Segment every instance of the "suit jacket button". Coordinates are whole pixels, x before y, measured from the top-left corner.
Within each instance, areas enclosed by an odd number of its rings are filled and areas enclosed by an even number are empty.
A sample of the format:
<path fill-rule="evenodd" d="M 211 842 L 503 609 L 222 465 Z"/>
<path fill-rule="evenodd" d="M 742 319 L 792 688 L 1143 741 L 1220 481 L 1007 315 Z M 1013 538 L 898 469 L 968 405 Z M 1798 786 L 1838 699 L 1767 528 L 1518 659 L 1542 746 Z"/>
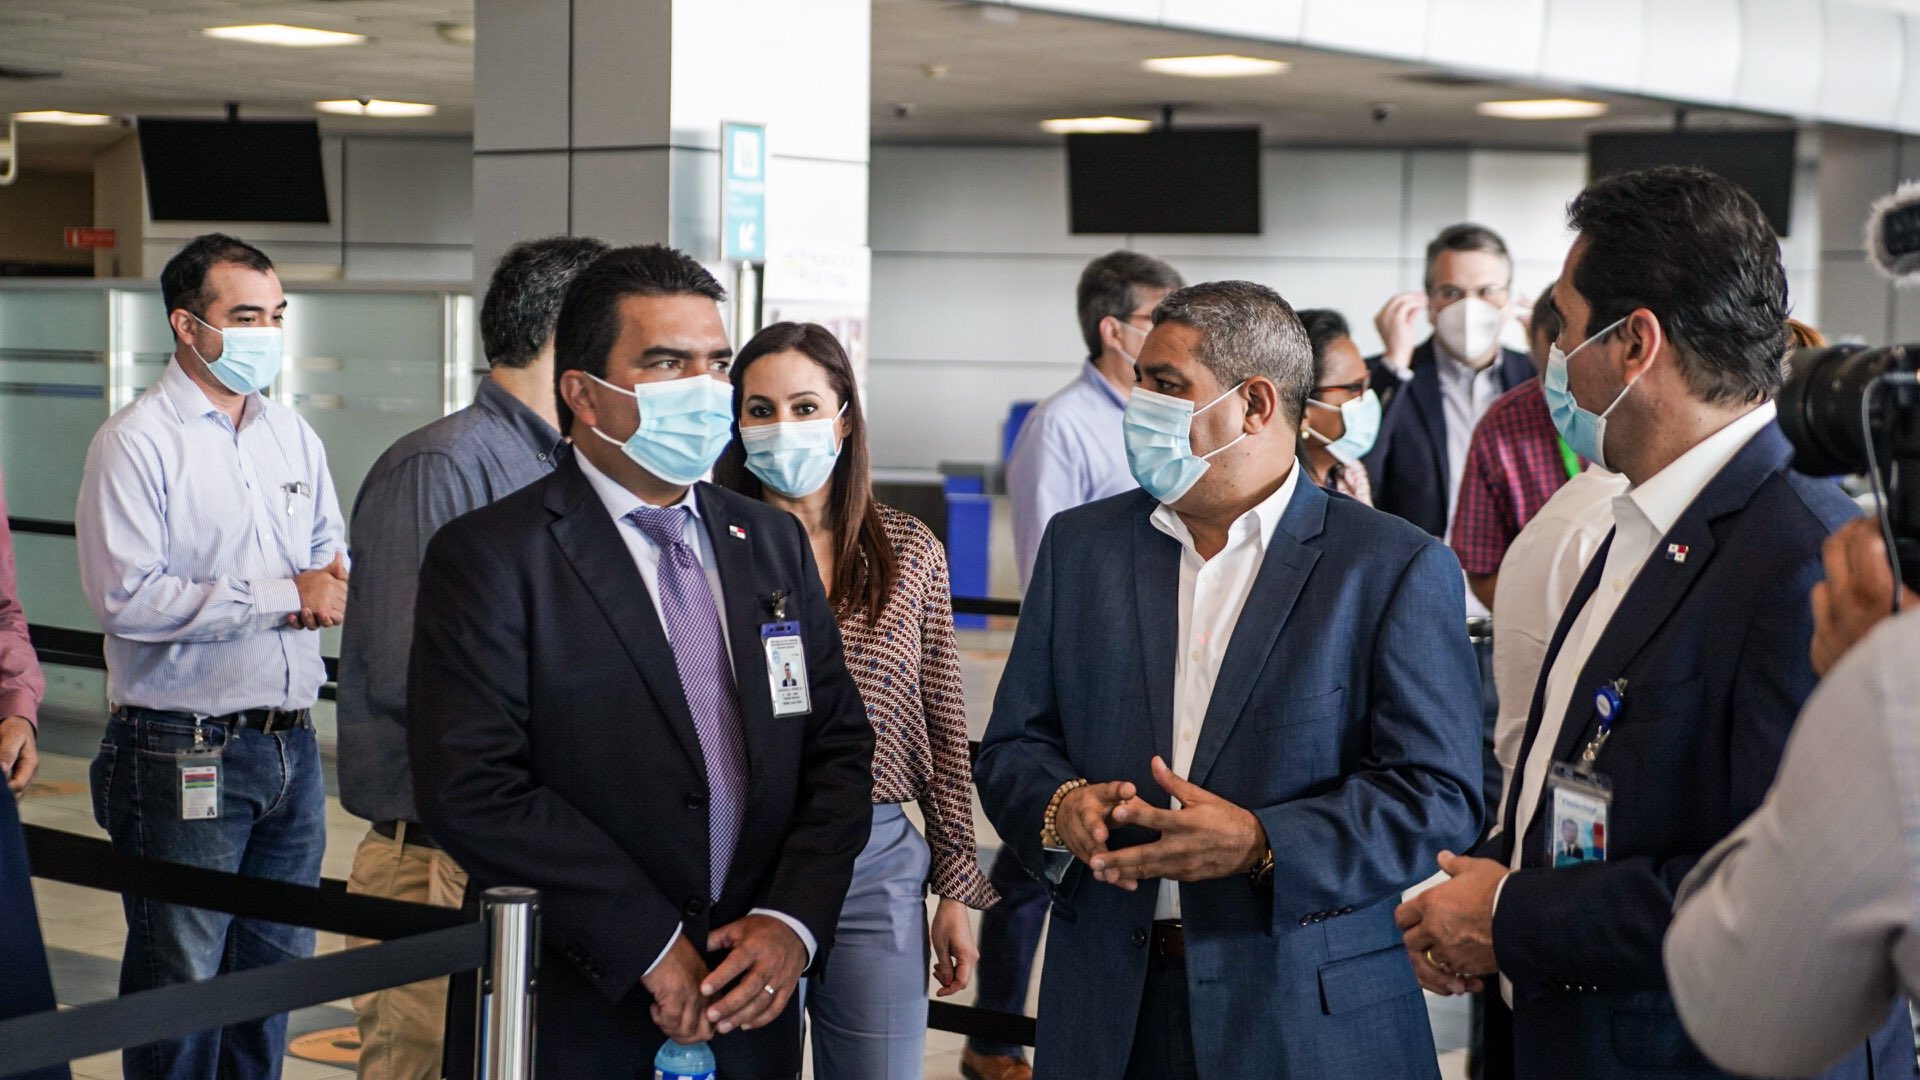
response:
<path fill-rule="evenodd" d="M 1337 912 L 1338 915 L 1343 916 L 1352 914 L 1354 909 L 1351 907 L 1344 907 Z"/>
<path fill-rule="evenodd" d="M 1304 927 L 1312 924 L 1314 918 L 1310 915 L 1300 917 L 1299 924 Z"/>
<path fill-rule="evenodd" d="M 690 919 L 699 916 L 706 907 L 707 902 L 704 898 L 694 897 L 688 899 L 683 906 L 683 914 Z"/>
<path fill-rule="evenodd" d="M 1136 929 L 1131 933 L 1130 938 L 1131 942 L 1134 947 L 1142 947 L 1147 944 L 1149 935 L 1147 931 L 1143 929 Z"/>
<path fill-rule="evenodd" d="M 686 796 L 685 803 L 686 807 L 690 810 L 698 811 L 706 809 L 707 803 L 707 796 L 700 793 L 691 793 Z"/>

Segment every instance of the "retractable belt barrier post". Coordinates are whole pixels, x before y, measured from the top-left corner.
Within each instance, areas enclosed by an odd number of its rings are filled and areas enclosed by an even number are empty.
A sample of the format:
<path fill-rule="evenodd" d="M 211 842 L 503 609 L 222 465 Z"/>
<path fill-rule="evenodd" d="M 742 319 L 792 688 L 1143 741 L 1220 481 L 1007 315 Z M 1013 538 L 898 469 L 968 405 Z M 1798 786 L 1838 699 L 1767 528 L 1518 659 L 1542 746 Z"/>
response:
<path fill-rule="evenodd" d="M 538 949 L 537 933 L 538 893 L 532 889 L 504 887 L 488 889 L 484 895 L 485 920 L 488 927 L 491 957 L 479 996 L 480 1080 L 531 1080 L 533 1073 L 534 996 Z"/>

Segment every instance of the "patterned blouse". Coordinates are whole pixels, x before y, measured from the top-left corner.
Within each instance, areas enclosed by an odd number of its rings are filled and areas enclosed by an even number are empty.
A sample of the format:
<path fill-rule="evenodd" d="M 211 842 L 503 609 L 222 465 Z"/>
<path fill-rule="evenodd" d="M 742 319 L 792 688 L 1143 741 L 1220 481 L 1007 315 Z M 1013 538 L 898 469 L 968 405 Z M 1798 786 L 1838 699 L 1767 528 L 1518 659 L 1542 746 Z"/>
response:
<path fill-rule="evenodd" d="M 974 832 L 971 769 L 963 689 L 954 629 L 948 571 L 943 546 L 918 519 L 887 506 L 875 504 L 899 567 L 899 580 L 876 625 L 869 624 L 865 611 L 840 614 L 845 659 L 876 732 L 874 804 L 920 801 L 931 855 L 931 888 L 935 894 L 983 910 L 998 900 L 979 864 Z"/>

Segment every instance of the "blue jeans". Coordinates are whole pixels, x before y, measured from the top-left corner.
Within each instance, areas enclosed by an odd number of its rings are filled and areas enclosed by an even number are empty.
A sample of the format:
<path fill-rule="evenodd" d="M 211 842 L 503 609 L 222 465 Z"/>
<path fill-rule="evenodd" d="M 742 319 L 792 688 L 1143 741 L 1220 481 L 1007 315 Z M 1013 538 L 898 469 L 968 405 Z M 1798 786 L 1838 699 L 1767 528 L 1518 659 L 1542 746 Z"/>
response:
<path fill-rule="evenodd" d="M 978 1008 L 1027 1015 L 1027 1000 L 1033 964 L 1049 906 L 1047 887 L 1027 872 L 1009 848 L 1001 848 L 990 869 L 989 878 L 1001 901 L 982 914 L 976 1002 Z M 1025 1058 L 1025 1047 L 969 1039 L 970 1048 L 981 1055 Z"/>
<path fill-rule="evenodd" d="M 204 745 L 219 754 L 218 818 L 182 821 L 181 761 L 195 750 L 193 719 L 182 714 L 123 707 L 114 713 L 90 772 L 94 814 L 121 853 L 306 885 L 318 885 L 326 837 L 324 788 L 315 735 L 310 726 L 269 735 L 203 723 Z M 128 896 L 123 898 L 128 927 L 119 988 L 121 995 L 311 956 L 316 942 L 313 930 Z M 284 1055 L 287 1020 L 285 1014 L 124 1050 L 123 1073 L 128 1080 L 278 1080 Z"/>

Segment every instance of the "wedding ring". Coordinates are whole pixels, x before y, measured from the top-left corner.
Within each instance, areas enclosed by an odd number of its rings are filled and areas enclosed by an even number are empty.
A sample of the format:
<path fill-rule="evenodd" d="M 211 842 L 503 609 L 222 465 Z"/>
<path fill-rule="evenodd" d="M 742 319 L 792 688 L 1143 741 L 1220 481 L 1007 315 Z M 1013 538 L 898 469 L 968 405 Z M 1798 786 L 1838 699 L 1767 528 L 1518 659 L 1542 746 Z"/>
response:
<path fill-rule="evenodd" d="M 771 996 L 777 996 L 777 990 L 772 984 L 768 984 L 763 988 L 767 994 Z"/>
<path fill-rule="evenodd" d="M 1445 964 L 1435 958 L 1430 947 L 1424 951 L 1425 959 L 1433 966 L 1439 970 L 1450 975 L 1455 974 L 1452 969 Z"/>

